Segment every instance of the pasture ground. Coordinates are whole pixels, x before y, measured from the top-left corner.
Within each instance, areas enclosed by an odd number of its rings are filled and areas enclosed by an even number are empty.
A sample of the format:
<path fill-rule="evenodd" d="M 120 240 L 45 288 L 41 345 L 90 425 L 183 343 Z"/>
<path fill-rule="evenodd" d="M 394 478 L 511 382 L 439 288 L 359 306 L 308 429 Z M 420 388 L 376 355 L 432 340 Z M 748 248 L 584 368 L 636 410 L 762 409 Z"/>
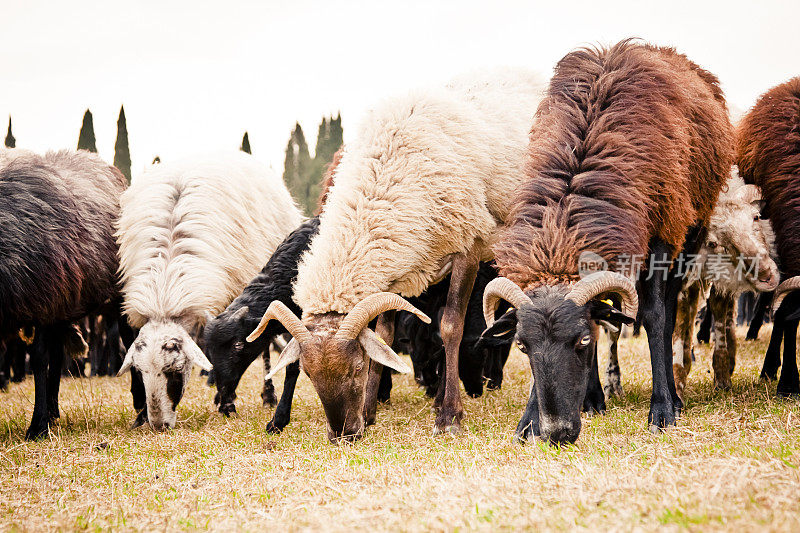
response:
<path fill-rule="evenodd" d="M 699 347 L 687 390 L 687 406 L 677 428 L 656 436 L 645 431 L 651 381 L 645 339 L 623 339 L 620 351 L 625 397 L 611 401 L 606 415 L 586 419 L 578 445 L 556 449 L 537 443 L 520 446 L 511 437 L 527 398 L 531 372 L 526 359 L 516 350 L 509 359 L 503 389 L 466 402 L 465 433 L 459 437 L 432 437 L 431 402 L 408 376 L 396 376 L 391 404 L 379 409 L 377 423 L 356 445 L 331 446 L 325 437 L 323 412 L 308 379 L 301 375 L 290 424 L 281 436 L 263 432 L 272 411 L 260 407 L 260 365 L 252 365 L 239 390 L 238 417 L 225 420 L 212 408 L 213 391 L 195 377 L 179 407 L 179 428 L 164 434 L 127 429 L 133 417 L 128 378 L 64 379 L 61 389 L 61 418 L 50 439 L 33 443 L 22 440 L 32 411 L 33 383 L 31 377 L 0 397 L 0 530 L 265 530 L 345 530 L 350 528 L 385 530 L 585 529 L 596 530 L 800 530 L 800 402 L 775 398 L 775 384 L 760 383 L 757 378 L 770 330 L 766 327 L 757 342 L 741 341 L 732 392 L 714 391 L 708 346 Z"/>

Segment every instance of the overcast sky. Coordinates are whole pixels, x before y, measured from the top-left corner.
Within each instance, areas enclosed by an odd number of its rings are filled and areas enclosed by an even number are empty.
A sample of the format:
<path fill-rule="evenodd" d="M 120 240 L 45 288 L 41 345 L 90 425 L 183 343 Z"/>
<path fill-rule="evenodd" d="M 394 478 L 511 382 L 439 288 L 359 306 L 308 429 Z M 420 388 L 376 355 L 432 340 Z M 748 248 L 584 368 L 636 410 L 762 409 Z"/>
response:
<path fill-rule="evenodd" d="M 637 36 L 658 44 L 671 45 L 720 77 L 730 103 L 744 111 L 762 91 L 800 73 L 800 1 L 612 1 L 608 0 L 528 2 L 496 1 L 293 2 L 133 0 L 124 2 L 75 0 L 68 2 L 0 0 L 0 66 L 0 121 L 10 113 L 18 146 L 39 150 L 76 146 L 83 112 L 91 107 L 100 155 L 111 162 L 120 103 L 126 108 L 134 177 L 157 154 L 165 161 L 201 151 L 238 148 L 243 132 L 248 129 L 254 155 L 282 172 L 284 149 L 294 122 L 299 119 L 312 148 L 321 115 L 342 111 L 345 141 L 351 137 L 364 110 L 383 97 L 446 79 L 465 70 L 494 65 L 526 65 L 550 75 L 554 63 L 572 48 L 587 44 L 610 44 L 624 37 Z"/>

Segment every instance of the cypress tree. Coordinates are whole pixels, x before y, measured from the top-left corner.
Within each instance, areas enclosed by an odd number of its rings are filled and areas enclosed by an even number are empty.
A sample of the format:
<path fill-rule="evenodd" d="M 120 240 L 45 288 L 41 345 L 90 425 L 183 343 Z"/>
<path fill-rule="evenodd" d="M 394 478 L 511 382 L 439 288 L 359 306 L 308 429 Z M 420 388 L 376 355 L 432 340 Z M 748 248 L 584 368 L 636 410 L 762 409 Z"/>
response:
<path fill-rule="evenodd" d="M 240 150 L 246 153 L 251 154 L 252 154 L 250 145 L 248 132 L 246 131 L 244 134 L 241 145 Z"/>
<path fill-rule="evenodd" d="M 5 138 L 5 146 L 9 148 L 15 148 L 16 143 L 16 139 L 14 137 L 12 133 L 12 123 L 10 115 L 9 120 L 7 134 Z"/>
<path fill-rule="evenodd" d="M 310 197 L 309 181 L 311 176 L 312 164 L 304 134 L 300 125 L 297 122 L 287 145 L 284 170 L 284 180 L 290 192 L 301 208 L 308 214 L 312 213 L 315 207 L 316 197 Z"/>
<path fill-rule="evenodd" d="M 130 185 L 131 179 L 131 163 L 128 136 L 124 106 L 121 106 L 120 112 L 117 124 L 117 136 L 115 144 L 114 166 L 123 173 Z"/>
<path fill-rule="evenodd" d="M 77 148 L 79 150 L 87 150 L 91 152 L 97 153 L 96 142 L 93 124 L 93 117 L 91 112 L 88 108 L 84 115 L 82 125 L 80 130 Z"/>

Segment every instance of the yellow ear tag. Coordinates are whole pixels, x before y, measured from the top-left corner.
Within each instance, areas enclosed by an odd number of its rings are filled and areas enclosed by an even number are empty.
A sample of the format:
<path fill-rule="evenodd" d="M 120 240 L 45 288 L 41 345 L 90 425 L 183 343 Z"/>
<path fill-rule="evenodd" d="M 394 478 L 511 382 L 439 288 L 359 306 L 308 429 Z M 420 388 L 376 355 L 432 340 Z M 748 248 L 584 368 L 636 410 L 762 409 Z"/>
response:
<path fill-rule="evenodd" d="M 385 345 L 387 345 L 388 346 L 385 340 L 379 336 L 378 337 L 379 341 Z"/>
<path fill-rule="evenodd" d="M 605 300 L 601 300 L 601 302 L 605 303 L 613 307 L 613 301 L 610 299 L 603 299 Z"/>

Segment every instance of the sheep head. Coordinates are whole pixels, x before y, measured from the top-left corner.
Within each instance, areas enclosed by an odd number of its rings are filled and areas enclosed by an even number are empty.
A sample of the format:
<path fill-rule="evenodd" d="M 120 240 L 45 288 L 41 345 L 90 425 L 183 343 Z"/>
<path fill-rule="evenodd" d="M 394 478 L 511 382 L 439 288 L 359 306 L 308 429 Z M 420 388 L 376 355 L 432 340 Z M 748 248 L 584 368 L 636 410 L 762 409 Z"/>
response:
<path fill-rule="evenodd" d="M 126 355 L 118 376 L 134 367 L 141 373 L 146 394 L 146 405 L 149 424 L 155 429 L 161 430 L 174 427 L 177 419 L 176 408 L 184 393 L 194 364 L 205 370 L 211 370 L 212 366 L 200 348 L 185 329 L 174 321 L 149 321 L 144 325 Z"/>
<path fill-rule="evenodd" d="M 779 269 L 770 254 L 771 249 L 770 238 L 771 229 L 768 222 L 760 218 L 761 202 L 761 194 L 757 186 L 749 184 L 738 187 L 729 197 L 721 198 L 717 203 L 708 224 L 708 236 L 699 253 L 708 270 L 714 262 L 714 285 L 721 291 L 735 293 L 744 290 L 753 290 L 761 292 L 772 291 L 777 287 L 779 280 Z"/>
<path fill-rule="evenodd" d="M 534 391 L 538 404 L 538 428 L 532 428 L 544 441 L 557 444 L 574 442 L 578 438 L 581 427 L 580 413 L 587 387 L 598 330 L 597 323 L 616 325 L 633 322 L 639 304 L 634 282 L 620 274 L 612 272 L 595 272 L 574 283 L 540 286 L 525 292 L 508 278 L 497 278 L 488 284 L 484 293 L 484 314 L 488 326 L 481 337 L 515 338 L 518 348 L 528 356 L 534 377 Z M 600 298 L 604 295 L 618 295 L 621 299 L 625 315 Z M 500 300 L 507 301 L 514 307 L 495 322 L 495 311 Z"/>
<path fill-rule="evenodd" d="M 248 343 L 256 341 L 266 328 L 269 320 L 278 319 L 293 336 L 270 373 L 265 379 L 271 378 L 277 371 L 299 359 L 303 370 L 309 377 L 321 400 L 327 419 L 328 438 L 334 443 L 344 440 L 352 441 L 361 436 L 364 430 L 364 403 L 370 360 L 403 373 L 412 372 L 409 366 L 367 325 L 381 313 L 391 310 L 403 310 L 413 313 L 426 323 L 431 322 L 428 317 L 401 297 L 392 293 L 376 293 L 362 300 L 348 314 L 332 313 L 310 315 L 303 322 L 281 302 L 273 301 L 262 318 L 260 324 L 247 339 Z"/>

